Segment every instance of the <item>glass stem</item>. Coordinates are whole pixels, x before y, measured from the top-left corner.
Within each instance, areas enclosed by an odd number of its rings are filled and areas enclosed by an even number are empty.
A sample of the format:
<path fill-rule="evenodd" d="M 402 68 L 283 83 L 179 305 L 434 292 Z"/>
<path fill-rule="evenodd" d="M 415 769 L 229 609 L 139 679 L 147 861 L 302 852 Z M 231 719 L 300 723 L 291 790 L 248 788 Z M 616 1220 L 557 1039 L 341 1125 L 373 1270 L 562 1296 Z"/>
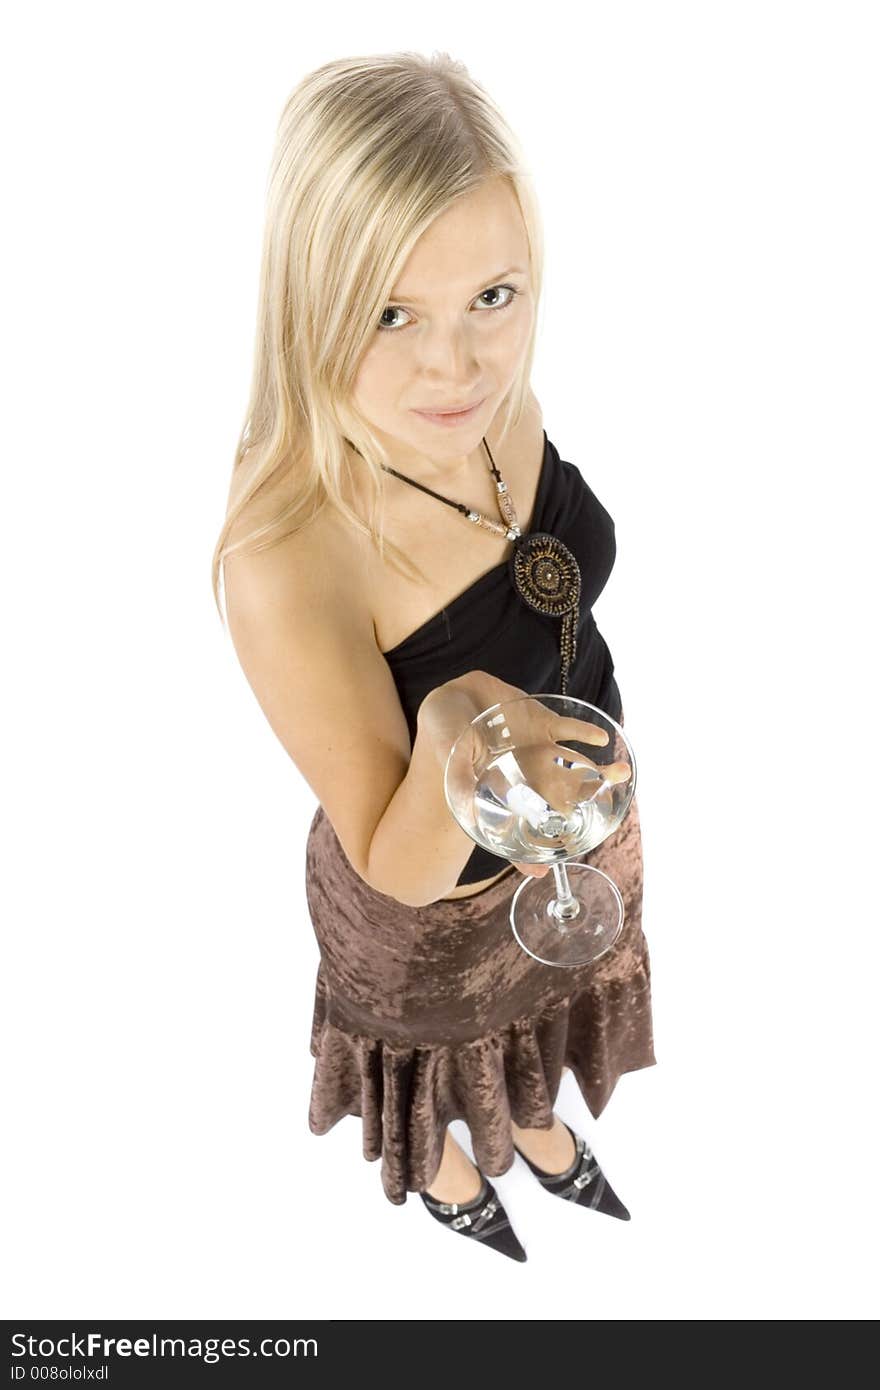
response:
<path fill-rule="evenodd" d="M 557 924 L 561 925 L 570 921 L 577 917 L 581 910 L 579 901 L 572 893 L 569 882 L 565 862 L 551 865 L 554 876 L 556 887 L 556 895 L 550 906 L 550 910 Z"/>

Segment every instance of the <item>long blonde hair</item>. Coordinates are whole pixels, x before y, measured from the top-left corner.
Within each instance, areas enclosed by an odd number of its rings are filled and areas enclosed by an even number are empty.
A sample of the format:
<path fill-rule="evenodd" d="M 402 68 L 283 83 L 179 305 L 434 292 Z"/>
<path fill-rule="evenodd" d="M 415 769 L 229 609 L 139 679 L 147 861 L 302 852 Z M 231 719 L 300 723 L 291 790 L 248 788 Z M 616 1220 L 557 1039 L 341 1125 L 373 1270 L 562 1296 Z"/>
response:
<path fill-rule="evenodd" d="M 405 262 L 422 232 L 454 201 L 492 177 L 505 176 L 516 195 L 529 241 L 531 290 L 537 310 L 543 278 L 543 236 L 536 196 L 517 141 L 496 105 L 461 64 L 442 52 L 429 57 L 407 52 L 331 61 L 306 76 L 292 92 L 281 114 L 268 182 L 250 399 L 234 459 L 226 515 L 212 560 L 212 586 L 221 621 L 220 579 L 226 557 L 265 549 L 305 526 L 328 504 L 338 509 L 399 571 L 424 578 L 417 566 L 384 536 L 385 452 L 350 401 L 358 367 Z M 346 440 L 360 451 L 372 493 L 368 525 L 347 505 L 339 484 L 350 463 Z M 528 393 L 535 346 L 536 311 L 527 351 L 503 408 L 501 438 L 520 421 Z M 249 522 L 248 508 L 265 487 L 279 501 L 268 523 Z M 233 543 L 229 532 L 241 517 L 244 531 Z"/>

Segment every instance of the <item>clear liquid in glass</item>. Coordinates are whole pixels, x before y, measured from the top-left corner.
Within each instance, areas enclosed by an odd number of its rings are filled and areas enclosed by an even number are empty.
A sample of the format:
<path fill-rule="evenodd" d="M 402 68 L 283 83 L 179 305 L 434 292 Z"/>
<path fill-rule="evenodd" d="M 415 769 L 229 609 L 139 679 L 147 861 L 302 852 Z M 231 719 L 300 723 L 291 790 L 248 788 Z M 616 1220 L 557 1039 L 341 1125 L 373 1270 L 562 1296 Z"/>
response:
<path fill-rule="evenodd" d="M 571 769 L 553 763 L 546 744 L 517 746 L 516 751 L 502 751 L 480 771 L 474 792 L 474 818 L 476 827 L 497 852 L 515 861 L 544 863 L 573 858 L 591 850 L 603 841 L 618 818 L 614 806 L 613 785 L 606 783 L 601 771 L 582 764 L 578 752 L 571 751 Z M 539 803 L 545 802 L 548 809 L 542 814 Z M 522 790 L 511 795 L 512 786 Z"/>

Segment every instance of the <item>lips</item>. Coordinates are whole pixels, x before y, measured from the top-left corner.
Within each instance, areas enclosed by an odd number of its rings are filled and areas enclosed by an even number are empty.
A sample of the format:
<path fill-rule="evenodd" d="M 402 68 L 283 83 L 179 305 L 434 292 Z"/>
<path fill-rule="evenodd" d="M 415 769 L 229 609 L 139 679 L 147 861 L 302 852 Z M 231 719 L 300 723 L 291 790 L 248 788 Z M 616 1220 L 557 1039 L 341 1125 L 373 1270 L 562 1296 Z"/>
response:
<path fill-rule="evenodd" d="M 462 413 L 475 407 L 482 402 L 479 400 L 468 404 L 430 408 L 432 407 L 419 408 L 419 413 L 423 413 L 435 415 L 439 414 L 441 415 Z"/>
<path fill-rule="evenodd" d="M 453 410 L 441 410 L 433 411 L 417 409 L 413 412 L 429 422 L 450 427 L 470 419 L 476 411 L 484 402 L 485 397 L 469 406 Z"/>

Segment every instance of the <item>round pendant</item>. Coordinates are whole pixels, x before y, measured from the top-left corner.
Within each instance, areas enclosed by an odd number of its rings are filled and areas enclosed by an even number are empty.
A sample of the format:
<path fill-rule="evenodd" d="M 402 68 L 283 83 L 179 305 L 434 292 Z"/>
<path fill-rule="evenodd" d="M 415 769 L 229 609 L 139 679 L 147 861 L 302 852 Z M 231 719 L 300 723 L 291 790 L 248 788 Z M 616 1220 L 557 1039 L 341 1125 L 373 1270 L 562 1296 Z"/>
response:
<path fill-rule="evenodd" d="M 562 541 L 549 533 L 534 532 L 516 542 L 509 561 L 510 577 L 520 597 L 532 609 L 546 616 L 560 619 L 561 691 L 566 694 L 569 669 L 576 656 L 576 637 L 579 620 L 581 577 L 576 557 Z"/>
<path fill-rule="evenodd" d="M 517 590 L 525 602 L 535 610 L 549 616 L 558 617 L 578 610 L 580 595 L 580 571 L 576 558 L 564 543 L 550 533 L 534 532 L 516 543 L 509 562 L 511 577 Z"/>

